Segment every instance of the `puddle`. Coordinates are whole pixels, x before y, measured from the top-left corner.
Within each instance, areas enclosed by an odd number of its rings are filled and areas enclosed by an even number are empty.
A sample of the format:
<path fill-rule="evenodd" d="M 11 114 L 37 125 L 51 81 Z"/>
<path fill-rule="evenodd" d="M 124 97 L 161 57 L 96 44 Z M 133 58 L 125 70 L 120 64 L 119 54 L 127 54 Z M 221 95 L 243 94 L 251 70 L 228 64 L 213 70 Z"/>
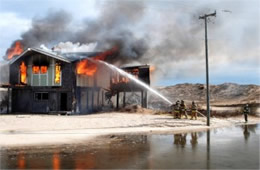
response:
<path fill-rule="evenodd" d="M 246 125 L 227 128 L 220 128 L 205 132 L 197 132 L 181 134 L 165 135 L 115 135 L 106 138 L 102 138 L 105 142 L 98 143 L 74 145 L 68 145 L 54 146 L 46 148 L 41 147 L 19 148 L 6 148 L 0 150 L 0 169 L 52 169 L 115 169 L 119 168 L 142 169 L 206 169 L 210 168 L 227 169 L 259 169 L 259 136 L 260 124 L 256 125 Z"/>

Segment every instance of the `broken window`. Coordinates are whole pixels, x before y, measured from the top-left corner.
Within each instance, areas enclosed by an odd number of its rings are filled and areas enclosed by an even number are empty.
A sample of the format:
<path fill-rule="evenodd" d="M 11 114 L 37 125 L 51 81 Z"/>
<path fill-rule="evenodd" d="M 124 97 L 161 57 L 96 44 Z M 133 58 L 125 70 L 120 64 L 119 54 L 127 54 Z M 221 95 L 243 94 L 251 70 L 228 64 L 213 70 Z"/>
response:
<path fill-rule="evenodd" d="M 56 63 L 55 66 L 55 83 L 59 84 L 61 79 L 61 68 L 60 64 Z"/>
<path fill-rule="evenodd" d="M 35 93 L 34 94 L 34 99 L 38 101 L 41 101 L 48 100 L 49 96 L 50 95 L 46 92 L 37 92 Z"/>
<path fill-rule="evenodd" d="M 46 74 L 48 69 L 48 67 L 46 66 L 33 66 L 32 69 L 33 74 L 41 74 L 39 73 L 43 74 Z"/>
<path fill-rule="evenodd" d="M 47 72 L 47 66 L 41 66 L 41 74 L 46 74 Z"/>
<path fill-rule="evenodd" d="M 21 62 L 20 69 L 20 83 L 22 84 L 26 84 L 27 80 L 27 65 L 26 67 L 25 62 Z"/>
<path fill-rule="evenodd" d="M 33 74 L 39 74 L 40 69 L 39 66 L 33 66 L 32 69 Z"/>

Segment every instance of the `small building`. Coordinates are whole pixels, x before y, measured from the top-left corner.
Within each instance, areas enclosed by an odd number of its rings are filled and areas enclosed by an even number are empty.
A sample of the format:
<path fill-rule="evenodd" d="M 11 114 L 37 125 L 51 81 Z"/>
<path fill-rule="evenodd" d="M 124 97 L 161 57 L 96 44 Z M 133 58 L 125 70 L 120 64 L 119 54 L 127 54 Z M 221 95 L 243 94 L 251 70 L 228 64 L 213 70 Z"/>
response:
<path fill-rule="evenodd" d="M 147 94 L 146 89 L 131 84 L 128 78 L 120 75 L 108 67 L 88 58 L 99 58 L 109 57 L 103 55 L 112 55 L 109 53 L 94 52 L 86 53 L 71 53 L 59 54 L 55 52 L 42 50 L 37 48 L 29 48 L 22 53 L 22 54 L 10 61 L 10 76 L 9 80 L 10 96 L 9 94 L 10 100 L 11 112 L 18 113 L 69 113 L 83 114 L 92 113 L 100 110 L 107 104 L 106 99 L 115 95 L 119 96 L 120 92 L 139 91 L 142 93 L 142 106 L 147 108 Z M 140 67 L 140 70 L 146 70 L 145 75 L 143 74 L 143 81 L 149 84 L 150 83 L 149 72 L 149 66 L 145 65 Z M 134 73 L 130 71 L 135 69 L 135 74 L 139 73 L 139 66 L 133 69 L 129 68 L 123 68 L 130 73 Z M 119 103 L 117 99 L 117 109 L 119 105 Z M 142 74 L 145 71 L 140 71 Z M 129 86 L 124 85 L 129 83 Z"/>

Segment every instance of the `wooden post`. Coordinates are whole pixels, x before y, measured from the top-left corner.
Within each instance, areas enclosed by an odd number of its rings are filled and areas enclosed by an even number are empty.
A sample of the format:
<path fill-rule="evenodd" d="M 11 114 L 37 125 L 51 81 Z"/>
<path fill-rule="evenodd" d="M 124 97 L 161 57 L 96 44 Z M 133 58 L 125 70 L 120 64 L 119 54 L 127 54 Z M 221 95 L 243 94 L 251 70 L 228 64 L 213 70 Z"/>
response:
<path fill-rule="evenodd" d="M 98 111 L 100 108 L 100 104 L 99 99 L 100 89 L 98 89 L 97 92 L 97 107 Z"/>
<path fill-rule="evenodd" d="M 216 10 L 214 13 L 208 14 L 203 15 L 205 16 L 200 16 L 199 19 L 204 19 L 205 27 L 205 48 L 206 64 L 206 90 L 207 96 L 206 94 L 207 100 L 207 126 L 210 126 L 210 102 L 209 81 L 209 76 L 208 59 L 208 48 L 207 31 L 207 18 L 212 16 L 216 17 Z"/>
<path fill-rule="evenodd" d="M 86 110 L 88 113 L 88 97 L 89 93 L 88 95 L 88 89 L 86 89 Z"/>
<path fill-rule="evenodd" d="M 9 92 L 10 94 L 10 88 L 8 86 L 7 97 L 7 114 L 9 114 L 9 107 L 10 97 L 9 99 L 10 95 Z"/>
<path fill-rule="evenodd" d="M 143 89 L 141 92 L 141 106 L 144 107 L 144 101 L 143 96 L 144 98 Z"/>
<path fill-rule="evenodd" d="M 116 106 L 117 111 L 119 108 L 119 94 L 121 94 L 117 91 Z"/>
<path fill-rule="evenodd" d="M 77 100 L 78 98 L 77 103 L 79 109 L 79 113 L 81 113 L 81 87 L 78 87 L 76 91 L 77 91 Z M 61 98 L 61 93 L 59 93 L 60 95 Z M 60 105 L 60 107 L 61 107 L 61 106 Z"/>
<path fill-rule="evenodd" d="M 147 108 L 147 91 L 145 89 L 144 94 L 144 108 Z"/>
<path fill-rule="evenodd" d="M 102 106 L 104 106 L 104 91 L 102 89 Z"/>
<path fill-rule="evenodd" d="M 125 104 L 126 96 L 126 92 L 124 90 L 123 95 L 123 107 L 125 107 L 126 103 Z"/>
<path fill-rule="evenodd" d="M 91 110 L 92 108 L 91 112 L 93 112 L 94 108 L 94 98 L 95 92 L 94 94 L 94 89 L 92 87 L 92 100 L 91 98 L 92 102 Z"/>

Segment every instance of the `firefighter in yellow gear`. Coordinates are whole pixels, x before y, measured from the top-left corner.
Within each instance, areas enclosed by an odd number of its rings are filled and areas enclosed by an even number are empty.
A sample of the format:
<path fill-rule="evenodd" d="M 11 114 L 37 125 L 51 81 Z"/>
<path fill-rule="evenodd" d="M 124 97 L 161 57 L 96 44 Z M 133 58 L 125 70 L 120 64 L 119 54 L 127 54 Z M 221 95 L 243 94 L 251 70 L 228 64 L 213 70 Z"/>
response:
<path fill-rule="evenodd" d="M 181 100 L 180 109 L 181 109 L 180 116 L 180 118 L 183 114 L 187 120 L 188 118 L 188 116 L 186 110 L 186 106 L 183 100 Z"/>
<path fill-rule="evenodd" d="M 197 107 L 194 101 L 192 101 L 191 112 L 191 119 L 192 121 L 193 117 L 197 120 Z"/>
<path fill-rule="evenodd" d="M 181 116 L 180 113 L 180 105 L 179 101 L 177 101 L 174 107 L 174 117 L 175 119 L 179 118 L 179 120 Z"/>

